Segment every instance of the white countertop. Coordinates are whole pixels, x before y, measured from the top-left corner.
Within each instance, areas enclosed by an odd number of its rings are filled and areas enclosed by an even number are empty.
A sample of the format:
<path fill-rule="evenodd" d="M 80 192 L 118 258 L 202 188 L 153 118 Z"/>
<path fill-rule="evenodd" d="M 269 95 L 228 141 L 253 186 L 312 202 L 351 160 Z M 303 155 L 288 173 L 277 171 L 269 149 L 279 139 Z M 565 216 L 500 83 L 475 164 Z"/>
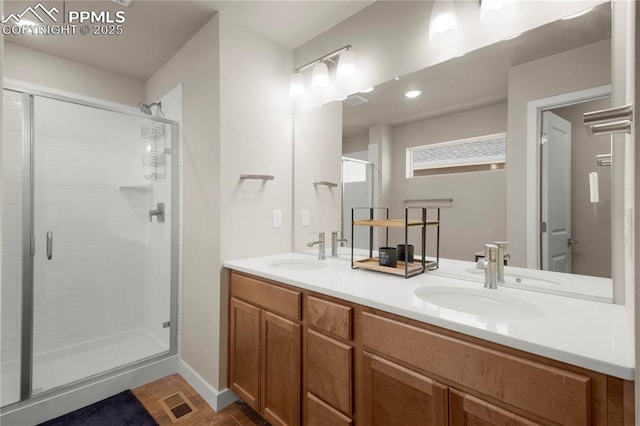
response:
<path fill-rule="evenodd" d="M 623 306 L 512 288 L 502 288 L 486 291 L 496 295 L 521 300 L 523 304 L 531 304 L 545 312 L 541 318 L 525 319 L 504 319 L 486 315 L 471 314 L 437 306 L 417 297 L 414 292 L 418 287 L 448 287 L 461 289 L 484 290 L 480 282 L 458 278 L 461 270 L 468 270 L 476 265 L 470 262 L 441 260 L 440 270 L 419 275 L 408 279 L 398 276 L 360 269 L 351 270 L 350 263 L 341 259 L 314 260 L 311 256 L 295 253 L 276 255 L 223 262 L 225 267 L 342 299 L 497 343 L 627 380 L 634 380 L 635 361 L 630 317 Z M 322 262 L 320 269 L 306 270 L 289 270 L 269 266 L 280 261 L 289 261 L 295 259 L 312 262 Z M 593 294 L 606 296 L 608 290 L 598 290 L 591 281 L 588 288 L 593 288 Z M 535 272 L 538 279 L 547 275 Z M 509 268 L 515 273 L 517 268 Z"/>

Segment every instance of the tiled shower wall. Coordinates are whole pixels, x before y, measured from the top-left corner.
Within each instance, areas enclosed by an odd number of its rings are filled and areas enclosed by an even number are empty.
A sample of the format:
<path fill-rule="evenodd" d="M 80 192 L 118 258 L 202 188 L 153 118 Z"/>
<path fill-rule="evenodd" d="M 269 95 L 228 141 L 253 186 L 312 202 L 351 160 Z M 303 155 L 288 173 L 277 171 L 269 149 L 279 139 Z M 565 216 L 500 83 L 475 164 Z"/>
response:
<path fill-rule="evenodd" d="M 3 135 L 2 154 L 2 207 L 1 221 L 2 243 L 2 259 L 0 297 L 1 307 L 1 358 L 2 362 L 18 359 L 20 346 L 21 300 L 21 291 L 22 215 L 21 211 L 22 199 L 22 110 L 21 95 L 17 93 L 4 91 L 3 102 L 3 124 L 2 131 Z"/>
<path fill-rule="evenodd" d="M 146 245 L 150 226 L 147 211 L 152 207 L 153 187 L 144 177 L 140 160 L 146 146 L 140 135 L 142 119 L 58 101 L 36 98 L 35 109 L 35 236 L 36 248 L 35 265 L 34 350 L 36 354 L 144 326 L 146 309 L 145 288 L 149 273 Z M 10 299 L 20 300 L 13 284 L 17 279 L 6 280 L 4 267 L 2 284 L 3 328 L 19 322 L 20 311 L 11 305 Z M 20 199 L 7 192 L 3 202 L 3 258 L 19 254 L 19 244 L 5 244 L 4 231 L 15 226 L 5 222 L 5 214 L 20 210 Z M 2 335 L 3 362 L 18 356 L 17 336 L 12 332 Z M 17 132 L 5 132 L 4 152 L 21 151 L 21 135 Z M 46 234 L 53 231 L 54 241 L 53 260 L 47 260 L 45 254 Z M 9 124 L 17 118 L 10 115 Z"/>

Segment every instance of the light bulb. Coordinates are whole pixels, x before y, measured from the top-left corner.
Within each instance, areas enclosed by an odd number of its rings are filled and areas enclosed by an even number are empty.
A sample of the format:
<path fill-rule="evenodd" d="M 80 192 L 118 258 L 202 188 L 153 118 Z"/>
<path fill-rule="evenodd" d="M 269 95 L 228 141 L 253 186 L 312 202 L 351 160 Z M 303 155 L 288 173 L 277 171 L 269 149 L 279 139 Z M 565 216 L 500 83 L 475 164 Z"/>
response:
<path fill-rule="evenodd" d="M 298 99 L 304 96 L 306 92 L 304 76 L 297 72 L 292 74 L 290 81 L 289 94 L 290 99 L 293 100 Z"/>
<path fill-rule="evenodd" d="M 516 0 L 481 0 L 480 21 L 484 23 L 501 23 L 510 19 L 515 12 L 516 8 Z"/>
<path fill-rule="evenodd" d="M 436 0 L 432 8 L 429 27 L 429 43 L 439 43 L 449 41 L 456 35 L 458 27 L 458 21 L 455 6 L 453 0 Z"/>
<path fill-rule="evenodd" d="M 329 75 L 328 68 L 326 64 L 322 62 L 318 62 L 313 68 L 311 82 L 312 87 L 327 87 L 329 84 Z"/>
<path fill-rule="evenodd" d="M 337 67 L 336 74 L 336 78 L 339 79 L 352 77 L 356 75 L 355 55 L 352 50 L 344 50 L 340 55 Z"/>
<path fill-rule="evenodd" d="M 405 92 L 404 96 L 407 98 L 415 98 L 419 96 L 423 93 L 422 90 L 417 90 L 417 89 L 415 90 L 410 90 L 406 92 Z"/>

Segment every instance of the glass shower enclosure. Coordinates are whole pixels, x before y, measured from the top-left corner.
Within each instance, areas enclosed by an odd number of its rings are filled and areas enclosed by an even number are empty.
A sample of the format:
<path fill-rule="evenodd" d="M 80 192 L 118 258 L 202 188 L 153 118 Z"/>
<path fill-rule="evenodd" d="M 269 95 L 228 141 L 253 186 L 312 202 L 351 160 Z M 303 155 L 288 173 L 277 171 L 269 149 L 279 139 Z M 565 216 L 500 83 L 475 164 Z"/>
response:
<path fill-rule="evenodd" d="M 178 225 L 177 123 L 160 117 L 145 116 L 119 109 L 16 87 L 3 89 L 2 198 L 2 271 L 0 292 L 2 324 L 0 364 L 1 378 L 1 406 L 6 407 L 120 371 L 128 367 L 175 354 L 177 345 Z"/>

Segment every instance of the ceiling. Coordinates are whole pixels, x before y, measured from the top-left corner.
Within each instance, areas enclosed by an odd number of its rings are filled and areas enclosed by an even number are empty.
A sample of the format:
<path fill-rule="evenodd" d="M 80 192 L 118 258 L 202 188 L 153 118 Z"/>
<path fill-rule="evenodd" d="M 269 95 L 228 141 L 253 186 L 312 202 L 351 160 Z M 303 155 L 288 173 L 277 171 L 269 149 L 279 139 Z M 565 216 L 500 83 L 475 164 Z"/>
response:
<path fill-rule="evenodd" d="M 357 94 L 370 101 L 356 106 L 343 105 L 343 137 L 347 138 L 367 133 L 370 126 L 376 124 L 396 126 L 506 101 L 508 89 L 508 71 L 509 67 L 552 55 L 609 38 L 611 34 L 611 8 L 609 4 L 602 4 L 588 14 L 572 20 L 561 20 L 529 31 L 516 38 L 489 46 L 463 56 L 390 81 L 377 86 L 373 92 L 366 94 Z M 420 98 L 406 99 L 404 93 L 411 89 L 419 89 L 424 91 Z"/>
<path fill-rule="evenodd" d="M 119 10 L 125 11 L 126 17 L 122 35 L 84 35 L 48 36 L 10 35 L 4 37 L 5 41 L 75 61 L 139 79 L 146 80 L 182 47 L 217 11 L 221 11 L 244 25 L 290 49 L 296 48 L 369 5 L 374 1 L 242 1 L 134 0 L 128 8 L 111 1 L 96 0 L 74 1 L 54 1 L 40 0 L 47 7 L 57 6 L 61 11 L 63 6 L 69 10 L 108 11 L 114 13 Z M 34 1 L 4 1 L 4 15 L 14 12 L 19 13 Z"/>

